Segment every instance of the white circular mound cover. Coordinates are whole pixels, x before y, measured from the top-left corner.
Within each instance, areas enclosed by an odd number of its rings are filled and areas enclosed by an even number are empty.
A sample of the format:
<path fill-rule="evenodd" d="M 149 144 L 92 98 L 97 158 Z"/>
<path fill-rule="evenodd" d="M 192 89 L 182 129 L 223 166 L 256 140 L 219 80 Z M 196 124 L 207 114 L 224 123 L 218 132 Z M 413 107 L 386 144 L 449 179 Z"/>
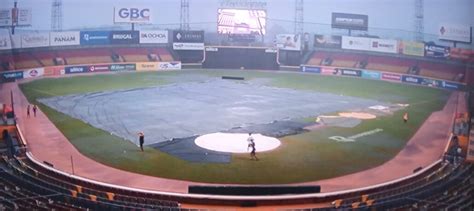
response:
<path fill-rule="evenodd" d="M 222 152 L 237 153 L 247 153 L 251 151 L 248 148 L 248 144 L 247 140 L 249 136 L 248 137 L 248 133 L 222 133 L 213 133 L 205 135 L 200 136 L 195 139 L 195 144 L 202 148 L 214 151 Z M 272 150 L 276 148 L 282 144 L 278 139 L 271 137 L 266 136 L 259 134 L 251 134 L 254 139 L 256 151 L 260 152 Z"/>

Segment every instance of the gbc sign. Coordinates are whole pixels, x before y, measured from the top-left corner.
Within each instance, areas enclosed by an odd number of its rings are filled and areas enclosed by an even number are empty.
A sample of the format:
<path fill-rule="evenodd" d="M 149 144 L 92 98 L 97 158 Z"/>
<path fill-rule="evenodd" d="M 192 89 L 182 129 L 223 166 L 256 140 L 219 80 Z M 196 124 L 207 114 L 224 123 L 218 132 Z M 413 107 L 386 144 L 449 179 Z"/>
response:
<path fill-rule="evenodd" d="M 151 12 L 149 8 L 129 7 L 115 7 L 114 10 L 114 22 L 117 23 L 149 23 L 151 20 L 150 14 Z"/>

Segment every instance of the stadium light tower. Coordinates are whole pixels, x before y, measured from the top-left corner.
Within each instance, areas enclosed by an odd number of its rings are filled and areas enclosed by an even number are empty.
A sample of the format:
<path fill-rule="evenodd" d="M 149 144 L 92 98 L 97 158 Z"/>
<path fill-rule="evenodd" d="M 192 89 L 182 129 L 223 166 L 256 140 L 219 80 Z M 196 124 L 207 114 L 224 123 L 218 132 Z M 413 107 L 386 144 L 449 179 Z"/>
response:
<path fill-rule="evenodd" d="M 424 41 L 424 0 L 415 0 L 415 40 L 418 41 Z"/>
<path fill-rule="evenodd" d="M 51 18 L 51 30 L 54 31 L 62 31 L 62 22 L 63 18 L 62 7 L 62 0 L 54 0 L 52 1 Z"/>
<path fill-rule="evenodd" d="M 180 19 L 180 29 L 183 30 L 190 30 L 189 21 L 189 0 L 181 0 L 181 4 Z"/>
<path fill-rule="evenodd" d="M 296 34 L 303 34 L 304 30 L 304 0 L 295 0 L 295 9 L 294 32 Z"/>

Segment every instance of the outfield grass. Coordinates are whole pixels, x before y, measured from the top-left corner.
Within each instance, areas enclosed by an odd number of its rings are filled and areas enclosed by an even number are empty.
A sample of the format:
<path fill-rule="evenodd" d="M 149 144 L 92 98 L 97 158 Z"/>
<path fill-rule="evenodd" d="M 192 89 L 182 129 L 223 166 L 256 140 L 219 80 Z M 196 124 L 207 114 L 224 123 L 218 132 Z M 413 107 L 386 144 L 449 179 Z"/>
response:
<path fill-rule="evenodd" d="M 317 75 L 313 74 L 263 72 L 243 71 L 201 70 L 194 71 L 127 73 L 89 76 L 79 76 L 57 79 L 43 79 L 21 85 L 21 88 L 30 102 L 37 103 L 50 119 L 81 153 L 97 161 L 117 168 L 149 175 L 195 181 L 217 183 L 267 184 L 300 182 L 323 179 L 351 173 L 373 167 L 387 161 L 397 154 L 424 121 L 433 111 L 440 110 L 445 103 L 448 95 L 448 91 L 378 81 Z M 134 144 L 58 112 L 37 102 L 36 99 L 47 97 L 110 90 L 155 86 L 171 83 L 169 79 L 188 74 L 199 74 L 218 77 L 225 75 L 269 79 L 273 86 L 331 93 L 373 99 L 385 102 L 410 104 L 409 108 L 397 112 L 392 116 L 386 116 L 371 120 L 364 121 L 354 128 L 343 128 L 335 127 L 281 138 L 282 146 L 271 152 L 259 153 L 260 161 L 250 161 L 248 155 L 233 155 L 231 164 L 208 164 L 190 163 L 151 148 L 146 148 L 145 153 L 141 153 Z M 385 132 L 375 135 L 366 137 L 353 143 L 342 143 L 333 141 L 327 138 L 336 135 L 349 136 L 370 130 L 381 127 Z M 410 120 L 408 124 L 401 124 L 401 114 L 406 111 L 410 112 Z"/>

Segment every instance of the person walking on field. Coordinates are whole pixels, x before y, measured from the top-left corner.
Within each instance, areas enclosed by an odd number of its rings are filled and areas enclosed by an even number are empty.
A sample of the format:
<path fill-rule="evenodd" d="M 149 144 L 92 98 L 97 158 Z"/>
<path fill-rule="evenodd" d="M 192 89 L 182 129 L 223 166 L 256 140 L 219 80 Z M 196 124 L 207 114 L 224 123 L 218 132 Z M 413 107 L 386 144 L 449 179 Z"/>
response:
<path fill-rule="evenodd" d="M 33 109 L 34 117 L 36 117 L 37 109 L 38 109 L 36 105 L 33 105 Z"/>
<path fill-rule="evenodd" d="M 255 159 L 257 161 L 259 160 L 257 156 L 256 155 L 256 151 L 254 138 L 252 137 L 252 133 L 249 133 L 249 136 L 247 140 L 248 142 L 248 149 L 251 148 L 250 157 L 251 155 L 251 160 Z"/>
<path fill-rule="evenodd" d="M 407 123 L 408 119 L 408 114 L 406 111 L 403 116 L 403 119 L 404 123 Z"/>
<path fill-rule="evenodd" d="M 140 148 L 142 152 L 144 151 L 143 147 L 145 139 L 144 134 L 143 132 L 140 132 L 138 133 L 139 137 L 139 142 Z"/>
<path fill-rule="evenodd" d="M 28 103 L 27 108 L 27 118 L 31 117 L 30 116 L 30 106 Z"/>

